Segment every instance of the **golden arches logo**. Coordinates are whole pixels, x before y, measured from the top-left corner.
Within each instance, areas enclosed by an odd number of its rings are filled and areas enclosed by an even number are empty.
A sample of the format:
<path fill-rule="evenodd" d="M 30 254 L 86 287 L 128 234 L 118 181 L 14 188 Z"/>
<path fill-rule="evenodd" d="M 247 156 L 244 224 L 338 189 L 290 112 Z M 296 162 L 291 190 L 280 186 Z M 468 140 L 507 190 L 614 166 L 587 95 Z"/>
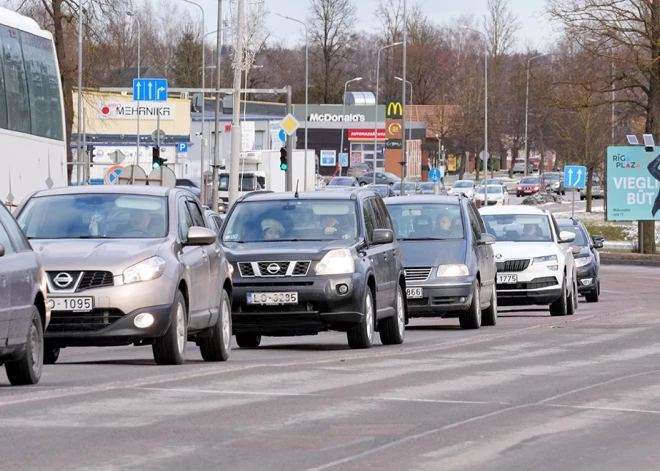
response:
<path fill-rule="evenodd" d="M 390 102 L 387 108 L 387 112 L 386 116 L 388 117 L 401 116 L 403 115 L 403 108 L 401 103 L 399 102 Z"/>

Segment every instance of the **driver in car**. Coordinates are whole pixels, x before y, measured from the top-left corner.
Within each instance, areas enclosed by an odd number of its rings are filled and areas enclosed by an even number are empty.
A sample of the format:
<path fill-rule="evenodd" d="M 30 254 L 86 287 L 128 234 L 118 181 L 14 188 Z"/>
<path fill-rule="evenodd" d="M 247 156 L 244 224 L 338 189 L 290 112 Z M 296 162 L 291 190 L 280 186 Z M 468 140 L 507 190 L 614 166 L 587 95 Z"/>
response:
<path fill-rule="evenodd" d="M 543 237 L 543 234 L 538 231 L 537 230 L 537 225 L 535 224 L 525 224 L 523 228 L 523 234 L 525 238 L 533 240 L 539 239 Z"/>

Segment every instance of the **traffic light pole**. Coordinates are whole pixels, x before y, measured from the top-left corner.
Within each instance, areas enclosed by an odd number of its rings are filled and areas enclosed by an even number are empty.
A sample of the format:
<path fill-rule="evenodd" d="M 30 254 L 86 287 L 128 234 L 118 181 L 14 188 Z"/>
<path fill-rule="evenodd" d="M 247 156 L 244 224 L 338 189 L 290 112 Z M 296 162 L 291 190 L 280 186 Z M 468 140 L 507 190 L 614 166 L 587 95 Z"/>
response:
<path fill-rule="evenodd" d="M 294 187 L 293 178 L 292 168 L 293 158 L 293 151 L 295 147 L 295 132 L 287 137 L 287 157 L 291 157 L 290 160 L 287 158 L 287 163 L 285 189 L 287 191 L 293 191 Z M 286 114 L 292 113 L 292 88 L 290 85 L 286 87 Z"/>

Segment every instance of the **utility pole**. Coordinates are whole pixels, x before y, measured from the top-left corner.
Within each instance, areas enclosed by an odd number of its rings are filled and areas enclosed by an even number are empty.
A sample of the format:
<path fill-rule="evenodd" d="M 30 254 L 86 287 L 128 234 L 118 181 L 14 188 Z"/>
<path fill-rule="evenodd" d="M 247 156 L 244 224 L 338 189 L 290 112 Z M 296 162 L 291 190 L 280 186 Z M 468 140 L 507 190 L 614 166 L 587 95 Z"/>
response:
<path fill-rule="evenodd" d="M 285 191 L 293 191 L 294 188 L 293 183 L 293 175 L 292 171 L 293 161 L 293 151 L 295 147 L 295 137 L 296 133 L 295 132 L 287 136 L 287 142 L 286 146 L 287 152 L 287 168 L 285 174 Z M 286 114 L 292 113 L 292 89 L 291 84 L 285 87 L 287 91 L 286 96 Z"/>
<path fill-rule="evenodd" d="M 222 47 L 221 39 L 222 37 L 222 0 L 218 0 L 217 30 L 216 49 L 216 80 L 215 103 L 215 138 L 214 157 L 212 170 L 213 174 L 212 181 L 212 202 L 211 206 L 213 210 L 217 212 L 219 204 L 218 200 L 219 196 L 218 191 L 219 181 L 218 168 L 220 164 L 220 128 L 219 124 L 220 110 L 221 67 Z"/>
<path fill-rule="evenodd" d="M 402 158 L 401 187 L 401 194 L 405 196 L 405 181 L 407 170 L 407 145 L 405 133 L 406 121 L 405 117 L 406 109 L 406 85 L 407 63 L 407 0 L 403 0 L 403 59 L 402 82 Z"/>
<path fill-rule="evenodd" d="M 231 131 L 231 155 L 228 208 L 238 199 L 239 181 L 240 156 L 242 136 L 240 122 L 241 84 L 242 76 L 244 31 L 244 24 L 245 20 L 244 16 L 245 0 L 238 0 L 237 13 L 238 18 L 236 32 L 236 48 L 234 52 L 236 60 L 236 65 L 234 73 L 233 114 L 233 119 Z"/>

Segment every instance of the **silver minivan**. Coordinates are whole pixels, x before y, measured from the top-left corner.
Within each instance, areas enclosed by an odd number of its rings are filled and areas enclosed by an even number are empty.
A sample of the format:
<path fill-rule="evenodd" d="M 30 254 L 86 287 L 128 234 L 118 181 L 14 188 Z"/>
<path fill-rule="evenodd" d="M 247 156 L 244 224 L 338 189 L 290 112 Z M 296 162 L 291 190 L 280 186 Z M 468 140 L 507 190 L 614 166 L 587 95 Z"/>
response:
<path fill-rule="evenodd" d="M 50 306 L 46 299 L 46 288 L 45 273 L 38 258 L 13 218 L 4 205 L 0 205 L 0 365 L 4 364 L 9 381 L 13 385 L 21 385 L 36 384 L 41 377 L 44 351 L 43 332 L 50 320 Z"/>
<path fill-rule="evenodd" d="M 54 302 L 51 324 L 45 333 L 45 363 L 53 363 L 58 360 L 60 348 L 78 346 L 151 345 L 156 364 L 180 364 L 184 362 L 187 341 L 195 341 L 205 361 L 227 361 L 231 346 L 231 270 L 218 241 L 217 231 L 211 229 L 195 196 L 185 189 L 147 186 L 120 185 L 73 187 L 40 191 L 28 197 L 17 210 L 16 218 L 45 267 L 49 296 Z"/>

